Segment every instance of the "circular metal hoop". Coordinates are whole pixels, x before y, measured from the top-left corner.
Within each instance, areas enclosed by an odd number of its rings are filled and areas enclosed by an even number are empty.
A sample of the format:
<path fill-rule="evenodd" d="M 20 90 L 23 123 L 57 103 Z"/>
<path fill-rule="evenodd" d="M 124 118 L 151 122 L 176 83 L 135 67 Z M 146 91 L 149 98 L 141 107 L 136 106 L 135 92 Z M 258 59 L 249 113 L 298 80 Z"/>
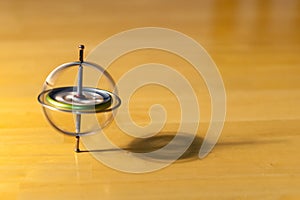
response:
<path fill-rule="evenodd" d="M 95 133 L 109 124 L 113 119 L 113 111 L 121 105 L 121 101 L 118 94 L 114 80 L 106 70 L 100 66 L 94 63 L 86 62 L 81 58 L 79 62 L 73 62 L 65 63 L 55 68 L 47 77 L 44 83 L 42 92 L 38 96 L 38 102 L 42 105 L 44 114 L 51 126 L 60 132 L 67 135 L 78 137 Z M 73 79 L 78 81 L 76 85 L 74 85 L 67 80 L 64 84 L 60 83 L 65 72 L 74 72 L 72 71 L 65 71 L 69 69 L 77 71 L 77 77 Z M 89 74 L 90 73 L 92 78 L 86 77 L 88 81 L 86 88 L 83 84 L 83 74 Z M 104 88 L 99 87 L 97 81 L 103 76 L 105 81 Z M 93 83 L 93 75 L 98 75 L 96 72 L 90 70 L 90 69 L 98 71 L 99 76 Z M 66 118 L 66 124 L 64 121 L 57 121 L 62 117 Z M 73 119 L 75 123 L 68 123 Z M 71 114 L 64 115 L 63 112 Z"/>

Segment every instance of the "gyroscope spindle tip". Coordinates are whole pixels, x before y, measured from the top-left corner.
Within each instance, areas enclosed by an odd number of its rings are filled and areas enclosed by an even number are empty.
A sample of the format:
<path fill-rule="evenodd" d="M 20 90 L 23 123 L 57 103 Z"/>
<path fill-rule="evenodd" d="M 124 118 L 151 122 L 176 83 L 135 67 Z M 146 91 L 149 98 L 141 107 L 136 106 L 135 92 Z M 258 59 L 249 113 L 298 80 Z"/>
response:
<path fill-rule="evenodd" d="M 79 49 L 84 49 L 85 46 L 83 45 L 79 45 Z"/>
<path fill-rule="evenodd" d="M 79 58 L 80 62 L 83 62 L 83 57 L 84 45 L 79 45 L 79 50 L 80 48 L 79 53 Z"/>

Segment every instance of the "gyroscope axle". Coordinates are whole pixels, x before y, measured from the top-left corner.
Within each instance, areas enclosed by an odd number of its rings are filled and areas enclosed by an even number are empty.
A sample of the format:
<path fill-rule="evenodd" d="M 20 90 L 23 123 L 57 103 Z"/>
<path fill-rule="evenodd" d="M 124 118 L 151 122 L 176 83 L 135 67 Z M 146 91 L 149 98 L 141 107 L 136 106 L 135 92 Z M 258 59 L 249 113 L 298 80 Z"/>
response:
<path fill-rule="evenodd" d="M 83 62 L 83 57 L 84 45 L 80 45 L 79 48 L 79 60 L 81 64 L 79 65 L 78 70 L 78 77 L 77 92 L 76 97 L 79 98 L 84 98 L 84 95 L 82 93 L 83 75 L 83 68 L 82 64 Z M 82 114 L 78 113 L 76 115 L 76 134 L 79 134 L 77 135 L 76 136 L 76 143 L 75 152 L 80 152 L 79 144 L 80 138 L 79 133 L 80 135 L 81 123 L 81 115 Z"/>

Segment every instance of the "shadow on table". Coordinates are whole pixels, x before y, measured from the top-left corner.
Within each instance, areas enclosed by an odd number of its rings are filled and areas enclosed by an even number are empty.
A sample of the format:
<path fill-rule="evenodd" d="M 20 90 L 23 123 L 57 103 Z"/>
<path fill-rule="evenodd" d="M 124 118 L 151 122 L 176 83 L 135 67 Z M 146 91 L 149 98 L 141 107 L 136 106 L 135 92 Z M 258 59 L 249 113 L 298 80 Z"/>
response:
<path fill-rule="evenodd" d="M 85 152 L 107 152 L 120 151 L 124 150 L 133 153 L 134 156 L 140 157 L 145 159 L 149 159 L 161 161 L 168 161 L 173 160 L 178 162 L 182 162 L 194 160 L 199 159 L 198 154 L 200 149 L 203 142 L 203 138 L 196 135 L 196 136 L 186 133 L 161 132 L 157 135 L 147 138 L 136 138 L 131 141 L 127 146 L 120 149 L 116 148 L 116 149 L 87 150 L 81 150 L 80 153 Z M 220 142 L 215 145 L 216 150 L 223 147 L 230 146 L 250 145 L 265 144 L 283 142 L 281 141 L 263 141 L 265 140 L 255 141 L 248 140 L 244 141 L 230 142 L 232 141 L 224 142 Z M 174 139 L 176 135 L 176 140 Z"/>
<path fill-rule="evenodd" d="M 163 135 L 159 135 L 152 137 L 143 139 L 139 138 L 134 139 L 128 146 L 128 151 L 135 153 L 140 153 L 143 157 L 147 157 L 152 159 L 161 160 L 170 160 L 185 161 L 198 158 L 198 153 L 204 138 L 190 134 L 186 133 L 177 133 L 165 132 L 161 134 Z"/>
<path fill-rule="evenodd" d="M 133 155 L 140 157 L 163 161 L 166 160 L 185 160 L 197 159 L 199 150 L 203 141 L 203 138 L 186 133 L 161 132 L 157 135 L 147 138 L 136 138 L 131 141 L 127 146 L 121 149 L 115 148 L 117 149 L 81 150 L 77 153 L 91 152 L 89 153 L 96 152 L 106 152 L 119 151 L 124 150 L 129 152 L 134 153 Z"/>

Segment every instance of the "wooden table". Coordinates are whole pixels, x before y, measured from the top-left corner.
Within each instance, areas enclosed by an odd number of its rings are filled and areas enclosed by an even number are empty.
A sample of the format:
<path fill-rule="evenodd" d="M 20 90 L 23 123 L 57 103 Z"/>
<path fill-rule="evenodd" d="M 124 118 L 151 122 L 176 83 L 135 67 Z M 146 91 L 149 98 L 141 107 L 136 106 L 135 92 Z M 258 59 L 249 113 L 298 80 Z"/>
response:
<path fill-rule="evenodd" d="M 121 1 L 117 2 L 85 1 L 0 1 L 0 55 L 1 67 L 0 90 L 0 199 L 161 199 L 300 199 L 300 147 L 300 105 L 300 6 L 298 0 L 254 1 L 243 0 L 239 1 Z M 115 34 L 129 29 L 148 26 L 170 28 L 186 34 L 204 46 L 216 63 L 223 78 L 227 96 L 227 114 L 224 128 L 218 143 L 213 150 L 206 158 L 201 160 L 196 157 L 200 145 L 192 147 L 194 154 L 188 159 L 180 160 L 161 170 L 150 173 L 134 174 L 120 172 L 105 166 L 87 153 L 77 154 L 73 152 L 74 138 L 57 133 L 46 121 L 36 98 L 48 73 L 62 63 L 77 60 L 77 45 L 82 43 L 86 45 L 88 54 L 98 43 Z M 151 62 L 165 63 L 179 69 L 187 63 L 165 52 L 145 51 L 130 54 L 113 63 L 109 71 L 116 80 L 128 69 L 139 64 Z M 199 134 L 202 138 L 209 121 L 210 111 L 207 90 L 203 98 L 203 116 L 200 122 Z M 139 104 L 140 110 L 136 110 L 132 117 L 141 123 L 149 121 L 149 116 L 143 112 L 150 107 L 146 104 Z M 128 139 L 120 139 L 119 143 L 126 147 Z M 142 94 L 138 97 L 143 101 Z M 176 109 L 170 112 L 177 113 Z"/>

